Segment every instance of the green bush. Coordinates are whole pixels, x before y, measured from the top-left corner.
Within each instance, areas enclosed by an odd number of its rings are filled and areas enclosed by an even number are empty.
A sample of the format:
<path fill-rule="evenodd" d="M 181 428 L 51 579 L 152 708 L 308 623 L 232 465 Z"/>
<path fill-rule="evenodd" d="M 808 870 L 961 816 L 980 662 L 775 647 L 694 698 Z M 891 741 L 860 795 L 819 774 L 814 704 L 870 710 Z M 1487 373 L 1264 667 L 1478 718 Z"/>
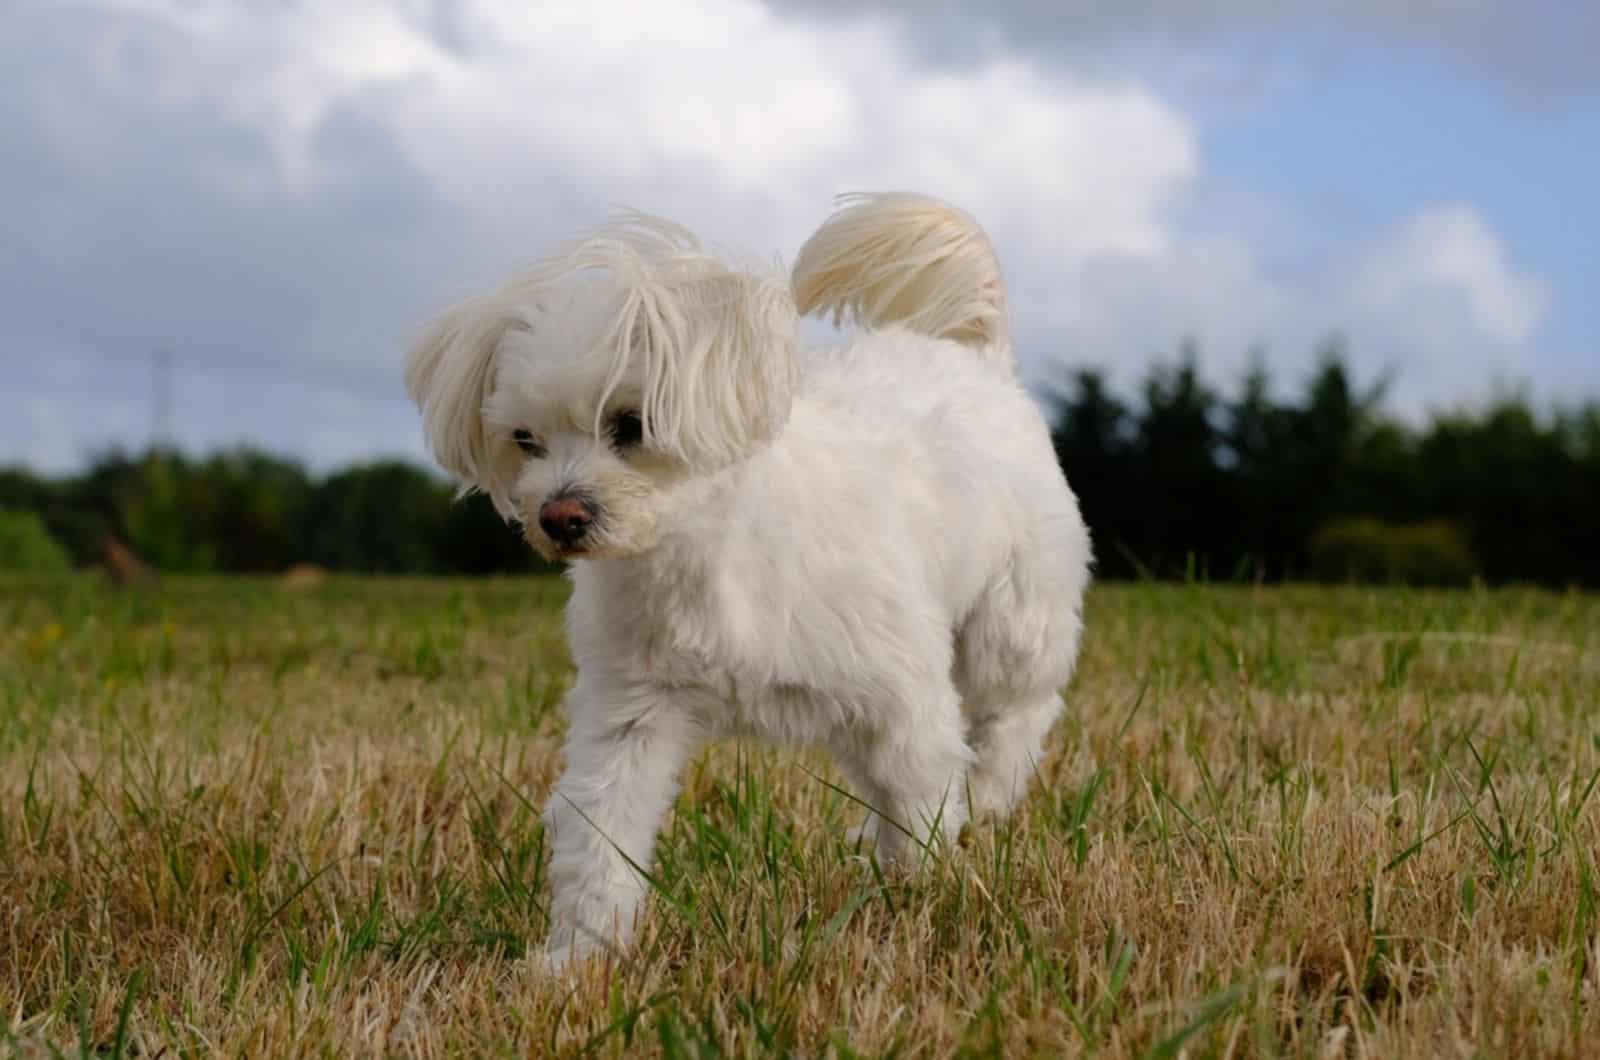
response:
<path fill-rule="evenodd" d="M 51 537 L 37 513 L 29 511 L 0 509 L 0 570 L 19 571 L 31 573 L 68 571 L 70 564 L 66 551 Z"/>
<path fill-rule="evenodd" d="M 1310 544 L 1311 569 L 1322 580 L 1421 585 L 1461 585 L 1470 582 L 1478 569 L 1472 551 L 1459 526 L 1443 520 L 1411 524 L 1390 524 L 1368 516 L 1336 519 L 1318 530 Z"/>

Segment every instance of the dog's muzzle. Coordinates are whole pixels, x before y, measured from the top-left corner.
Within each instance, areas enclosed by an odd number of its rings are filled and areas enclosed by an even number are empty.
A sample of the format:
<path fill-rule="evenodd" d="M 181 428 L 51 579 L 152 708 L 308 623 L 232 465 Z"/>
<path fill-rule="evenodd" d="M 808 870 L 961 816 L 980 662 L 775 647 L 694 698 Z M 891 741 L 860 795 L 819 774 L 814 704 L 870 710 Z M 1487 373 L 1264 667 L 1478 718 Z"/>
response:
<path fill-rule="evenodd" d="M 571 548 L 579 544 L 593 528 L 597 515 L 594 504 L 580 495 L 563 493 L 550 498 L 541 507 L 539 513 L 539 524 L 544 533 L 554 542 L 563 548 Z"/>

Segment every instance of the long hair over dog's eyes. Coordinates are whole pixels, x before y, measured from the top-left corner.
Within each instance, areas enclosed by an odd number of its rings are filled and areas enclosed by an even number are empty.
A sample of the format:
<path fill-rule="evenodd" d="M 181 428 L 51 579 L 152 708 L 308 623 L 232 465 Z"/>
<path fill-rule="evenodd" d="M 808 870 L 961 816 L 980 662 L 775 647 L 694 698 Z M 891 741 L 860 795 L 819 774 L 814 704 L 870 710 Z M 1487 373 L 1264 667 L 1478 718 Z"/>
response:
<path fill-rule="evenodd" d="M 611 425 L 612 444 L 619 450 L 633 448 L 641 444 L 643 439 L 643 423 L 638 413 L 630 411 L 619 412 L 612 420 Z"/>
<path fill-rule="evenodd" d="M 513 432 L 513 440 L 524 453 L 537 458 L 546 455 L 545 447 L 536 440 L 531 432 L 525 429 L 518 429 Z"/>

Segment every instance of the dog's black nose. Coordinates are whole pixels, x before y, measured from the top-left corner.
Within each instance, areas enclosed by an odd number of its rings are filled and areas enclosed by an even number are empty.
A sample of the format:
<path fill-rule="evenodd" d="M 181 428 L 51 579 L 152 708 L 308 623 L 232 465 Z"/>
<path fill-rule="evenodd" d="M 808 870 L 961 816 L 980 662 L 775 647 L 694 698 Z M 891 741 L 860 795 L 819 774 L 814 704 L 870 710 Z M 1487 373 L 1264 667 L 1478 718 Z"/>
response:
<path fill-rule="evenodd" d="M 595 519 L 595 510 L 589 502 L 579 497 L 568 495 L 554 498 L 545 502 L 539 511 L 539 523 L 544 532 L 556 543 L 565 546 L 570 546 L 581 540 L 589 531 Z"/>

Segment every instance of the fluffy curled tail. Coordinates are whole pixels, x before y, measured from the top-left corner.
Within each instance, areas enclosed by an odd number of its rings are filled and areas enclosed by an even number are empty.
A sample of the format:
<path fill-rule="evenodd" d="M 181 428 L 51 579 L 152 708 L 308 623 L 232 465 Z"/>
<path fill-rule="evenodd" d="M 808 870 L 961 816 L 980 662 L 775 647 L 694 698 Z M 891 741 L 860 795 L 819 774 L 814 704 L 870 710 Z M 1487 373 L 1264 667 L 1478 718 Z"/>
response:
<path fill-rule="evenodd" d="M 1004 284 L 994 250 L 986 234 L 968 214 L 937 199 L 913 194 L 853 194 L 840 198 L 837 210 L 803 246 L 793 268 L 792 283 L 796 305 L 802 315 L 820 311 L 838 323 L 850 318 L 867 329 L 897 324 L 919 333 L 967 344 L 988 360 L 1009 370 L 1014 368 Z"/>

